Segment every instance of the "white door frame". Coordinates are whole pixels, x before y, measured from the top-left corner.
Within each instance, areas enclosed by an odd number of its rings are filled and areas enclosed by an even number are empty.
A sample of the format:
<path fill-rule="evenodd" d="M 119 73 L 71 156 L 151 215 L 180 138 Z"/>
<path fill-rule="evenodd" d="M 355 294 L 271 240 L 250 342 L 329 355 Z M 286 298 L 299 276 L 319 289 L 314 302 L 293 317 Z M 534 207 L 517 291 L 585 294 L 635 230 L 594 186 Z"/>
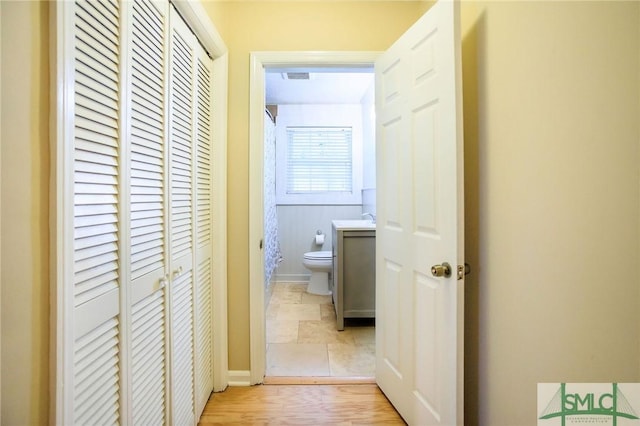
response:
<path fill-rule="evenodd" d="M 258 384 L 263 382 L 266 370 L 265 287 L 264 277 L 264 256 L 262 248 L 264 235 L 264 211 L 263 182 L 264 150 L 265 68 L 301 68 L 372 67 L 376 59 L 382 52 L 368 51 L 335 52 L 325 51 L 291 51 L 275 52 L 251 52 L 250 73 L 250 106 L 249 185 L 249 238 L 250 320 L 250 385 Z"/>

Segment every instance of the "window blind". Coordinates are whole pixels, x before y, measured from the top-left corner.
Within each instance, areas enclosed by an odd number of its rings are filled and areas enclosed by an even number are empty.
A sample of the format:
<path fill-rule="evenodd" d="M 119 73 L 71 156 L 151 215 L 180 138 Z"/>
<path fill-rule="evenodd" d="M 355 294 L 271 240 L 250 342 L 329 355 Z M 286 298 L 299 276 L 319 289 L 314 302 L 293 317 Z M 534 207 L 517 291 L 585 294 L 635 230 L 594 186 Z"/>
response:
<path fill-rule="evenodd" d="M 351 193 L 353 188 L 352 177 L 352 127 L 287 127 L 287 194 L 296 194 L 331 192 L 344 192 Z"/>

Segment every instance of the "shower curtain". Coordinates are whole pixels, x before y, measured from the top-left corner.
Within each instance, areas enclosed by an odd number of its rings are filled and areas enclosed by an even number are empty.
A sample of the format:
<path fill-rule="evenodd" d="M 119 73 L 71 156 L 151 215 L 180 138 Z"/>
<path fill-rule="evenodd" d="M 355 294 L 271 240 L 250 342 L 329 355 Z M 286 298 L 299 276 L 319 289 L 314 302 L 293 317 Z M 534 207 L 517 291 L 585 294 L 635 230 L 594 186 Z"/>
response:
<path fill-rule="evenodd" d="M 264 140 L 264 232 L 265 239 L 264 248 L 264 271 L 265 285 L 269 284 L 275 269 L 282 259 L 278 239 L 278 232 L 276 202 L 275 171 L 276 164 L 275 145 L 275 125 L 271 114 L 265 110 L 264 127 L 265 131 Z"/>

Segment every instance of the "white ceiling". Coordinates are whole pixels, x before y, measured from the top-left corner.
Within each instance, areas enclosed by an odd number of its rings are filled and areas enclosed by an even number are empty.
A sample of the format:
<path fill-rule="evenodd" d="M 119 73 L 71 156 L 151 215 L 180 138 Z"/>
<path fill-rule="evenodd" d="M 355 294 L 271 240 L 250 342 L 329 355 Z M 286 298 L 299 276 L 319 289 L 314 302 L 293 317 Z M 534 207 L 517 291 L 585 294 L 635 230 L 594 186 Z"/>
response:
<path fill-rule="evenodd" d="M 289 80 L 282 77 L 288 71 L 300 72 L 304 69 L 269 71 L 265 72 L 266 94 L 266 104 L 280 105 L 285 104 L 349 104 L 360 103 L 363 96 L 374 81 L 374 72 L 310 72 L 310 80 Z"/>

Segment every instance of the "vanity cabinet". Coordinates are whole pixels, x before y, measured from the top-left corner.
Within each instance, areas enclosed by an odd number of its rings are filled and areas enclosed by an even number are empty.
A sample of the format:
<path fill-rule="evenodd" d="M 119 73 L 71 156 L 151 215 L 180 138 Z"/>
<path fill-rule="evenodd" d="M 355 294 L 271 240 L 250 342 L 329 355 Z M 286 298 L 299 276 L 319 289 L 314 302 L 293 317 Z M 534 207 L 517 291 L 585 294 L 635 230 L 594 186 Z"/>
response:
<path fill-rule="evenodd" d="M 333 265 L 333 282 L 332 295 L 337 318 L 337 330 L 344 330 L 344 318 L 375 318 L 375 224 L 368 221 L 333 221 L 332 229 L 333 233 L 332 243 Z"/>

